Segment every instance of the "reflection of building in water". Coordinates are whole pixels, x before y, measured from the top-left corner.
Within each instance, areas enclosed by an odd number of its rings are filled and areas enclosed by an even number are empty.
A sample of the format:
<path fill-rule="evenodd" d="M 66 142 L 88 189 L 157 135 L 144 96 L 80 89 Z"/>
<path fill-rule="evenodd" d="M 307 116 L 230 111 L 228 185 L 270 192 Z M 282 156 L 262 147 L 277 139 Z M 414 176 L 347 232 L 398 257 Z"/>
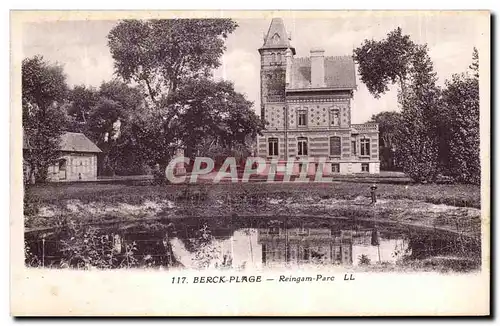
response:
<path fill-rule="evenodd" d="M 258 242 L 262 247 L 262 261 L 265 265 L 288 262 L 291 263 L 314 263 L 351 265 L 353 261 L 352 251 L 354 238 L 351 233 L 342 231 L 338 232 L 333 232 L 329 229 L 325 228 L 293 228 L 289 229 L 275 228 L 269 228 L 265 229 L 259 229 Z"/>
<path fill-rule="evenodd" d="M 352 239 L 352 243 L 354 246 L 359 245 L 371 245 L 372 241 L 373 231 L 372 229 L 367 229 L 365 230 L 343 230 L 335 232 L 332 232 L 333 235 L 345 238 L 350 238 Z"/>

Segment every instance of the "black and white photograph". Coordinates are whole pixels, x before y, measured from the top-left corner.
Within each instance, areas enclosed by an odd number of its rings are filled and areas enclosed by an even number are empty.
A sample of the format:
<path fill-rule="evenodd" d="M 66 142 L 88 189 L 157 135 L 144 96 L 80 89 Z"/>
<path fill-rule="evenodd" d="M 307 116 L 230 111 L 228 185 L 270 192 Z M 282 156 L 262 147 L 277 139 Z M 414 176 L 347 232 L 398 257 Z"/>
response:
<path fill-rule="evenodd" d="M 415 314 L 488 315 L 489 258 L 489 132 L 489 11 L 302 12 L 298 11 L 175 13 L 91 17 L 40 12 L 32 16 L 22 11 L 10 13 L 17 32 L 17 46 L 12 48 L 12 80 L 17 82 L 11 105 L 12 124 L 20 138 L 11 141 L 11 163 L 18 172 L 19 213 L 11 213 L 11 227 L 24 240 L 18 254 L 21 273 L 46 273 L 54 275 L 156 275 L 165 291 L 234 291 L 269 287 L 281 295 L 314 287 L 314 294 L 339 291 L 348 297 L 346 284 L 378 286 L 369 278 L 412 277 L 433 275 L 440 280 L 470 279 L 486 288 L 475 294 L 462 293 L 456 308 L 466 307 L 467 297 L 479 296 L 469 311 L 415 309 Z M 224 315 L 289 315 L 285 307 L 268 305 L 262 310 L 216 311 Z M 350 314 L 322 303 L 323 310 L 298 310 L 307 315 Z M 95 314 L 87 309 L 66 311 L 46 310 L 46 314 Z M 16 306 L 17 313 L 43 314 L 42 308 Z M 400 314 L 388 306 L 387 311 L 363 310 L 358 315 Z M 384 300 L 384 293 L 367 293 L 365 300 Z M 177 315 L 185 312 L 165 307 L 164 315 Z M 445 280 L 441 290 L 435 287 L 429 293 L 453 289 Z M 50 286 L 54 301 L 62 287 Z M 212 315 L 201 308 L 195 315 Z"/>

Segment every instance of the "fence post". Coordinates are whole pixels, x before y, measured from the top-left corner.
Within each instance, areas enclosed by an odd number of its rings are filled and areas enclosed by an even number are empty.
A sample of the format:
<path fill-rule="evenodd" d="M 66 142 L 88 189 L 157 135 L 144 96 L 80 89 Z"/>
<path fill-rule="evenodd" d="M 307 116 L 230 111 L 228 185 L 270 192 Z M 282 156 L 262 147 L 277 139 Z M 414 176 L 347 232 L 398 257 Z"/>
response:
<path fill-rule="evenodd" d="M 43 234 L 42 239 L 42 267 L 45 267 L 44 263 L 45 257 L 45 243 L 46 239 L 45 238 L 45 234 Z"/>

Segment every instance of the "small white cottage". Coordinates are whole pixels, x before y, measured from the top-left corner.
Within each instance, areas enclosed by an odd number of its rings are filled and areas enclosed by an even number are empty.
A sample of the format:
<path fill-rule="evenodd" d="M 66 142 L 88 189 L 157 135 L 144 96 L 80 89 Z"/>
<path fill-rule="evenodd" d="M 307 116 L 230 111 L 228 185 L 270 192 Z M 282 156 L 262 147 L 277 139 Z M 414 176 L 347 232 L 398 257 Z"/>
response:
<path fill-rule="evenodd" d="M 98 153 L 102 152 L 95 144 L 82 133 L 66 132 L 61 136 L 60 151 L 60 156 L 57 162 L 48 168 L 48 181 L 58 182 L 61 181 L 82 181 L 97 180 L 97 157 Z"/>

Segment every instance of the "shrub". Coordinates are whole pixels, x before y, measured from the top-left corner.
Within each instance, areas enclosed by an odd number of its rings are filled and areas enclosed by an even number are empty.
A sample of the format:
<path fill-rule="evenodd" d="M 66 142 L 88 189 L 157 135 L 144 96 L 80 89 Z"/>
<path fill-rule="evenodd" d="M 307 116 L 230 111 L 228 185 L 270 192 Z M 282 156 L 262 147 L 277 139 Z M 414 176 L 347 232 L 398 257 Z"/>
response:
<path fill-rule="evenodd" d="M 367 255 L 363 254 L 359 257 L 359 265 L 369 265 L 371 264 L 371 260 L 370 259 Z"/>
<path fill-rule="evenodd" d="M 40 206 L 40 200 L 37 196 L 33 194 L 29 188 L 25 188 L 25 191 L 23 201 L 24 215 L 27 216 L 33 216 L 37 214 L 38 214 Z"/>
<path fill-rule="evenodd" d="M 62 258 L 61 263 L 62 267 L 84 268 L 87 269 L 92 267 L 104 269 L 120 267 L 133 267 L 138 265 L 138 259 L 133 255 L 137 250 L 136 243 L 125 244 L 124 249 L 124 253 L 121 253 L 121 242 L 120 249 L 116 249 L 114 235 L 101 233 L 97 228 L 91 226 L 86 228 L 75 224 L 68 224 L 68 234 L 60 241 Z"/>

